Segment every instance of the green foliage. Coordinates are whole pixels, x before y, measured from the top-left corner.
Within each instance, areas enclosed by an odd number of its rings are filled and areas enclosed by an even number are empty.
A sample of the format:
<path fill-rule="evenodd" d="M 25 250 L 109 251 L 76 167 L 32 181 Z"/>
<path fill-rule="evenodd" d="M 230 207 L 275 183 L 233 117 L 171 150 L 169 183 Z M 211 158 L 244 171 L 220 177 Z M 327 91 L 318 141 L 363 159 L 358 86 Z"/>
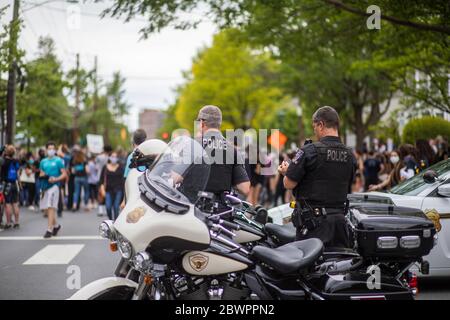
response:
<path fill-rule="evenodd" d="M 115 16 L 125 16 L 128 20 L 141 13 L 148 18 L 147 24 L 141 31 L 144 36 L 169 26 L 182 29 L 196 26 L 199 21 L 192 20 L 192 15 L 185 15 L 200 9 L 204 16 L 214 20 L 221 28 L 237 27 L 250 42 L 268 49 L 286 65 L 283 82 L 300 101 L 305 109 L 313 109 L 323 104 L 335 106 L 340 112 L 344 127 L 355 131 L 359 146 L 371 127 L 376 125 L 387 110 L 393 92 L 401 91 L 405 97 L 403 102 L 408 106 L 434 107 L 446 111 L 450 111 L 448 92 L 448 76 L 450 68 L 450 7 L 447 0 L 423 1 L 398 1 L 382 0 L 375 3 L 381 8 L 381 30 L 368 30 L 366 9 L 374 3 L 369 0 L 325 1 L 309 0 L 267 0 L 263 1 L 245 0 L 215 0 L 189 1 L 168 0 L 162 1 L 140 0 L 114 0 L 112 6 L 106 13 Z M 415 74 L 417 69 L 422 76 L 416 81 Z"/>
<path fill-rule="evenodd" d="M 23 92 L 18 92 L 17 97 L 17 133 L 34 139 L 36 145 L 41 145 L 50 140 L 61 141 L 61 137 L 66 137 L 66 128 L 70 126 L 72 115 L 66 98 L 63 93 L 63 91 L 67 84 L 63 79 L 63 72 L 61 66 L 54 53 L 54 42 L 49 38 L 41 38 L 39 41 L 39 48 L 38 57 L 25 65 L 27 83 Z"/>
<path fill-rule="evenodd" d="M 194 60 L 191 70 L 186 76 L 187 83 L 180 88 L 175 113 L 176 121 L 184 128 L 191 130 L 199 109 L 204 105 L 211 104 L 219 106 L 223 113 L 223 129 L 234 128 L 260 128 L 265 118 L 278 108 L 289 103 L 283 92 L 278 85 L 279 65 L 266 54 L 252 52 L 246 44 L 234 40 L 235 30 L 227 30 L 217 34 L 214 38 L 212 46 L 201 51 Z"/>
<path fill-rule="evenodd" d="M 404 143 L 409 143 L 414 144 L 417 139 L 426 139 L 434 138 L 440 135 L 445 138 L 450 138 L 450 122 L 438 117 L 423 117 L 409 121 L 403 130 L 402 139 Z"/>
<path fill-rule="evenodd" d="M 96 84 L 98 80 L 92 70 L 87 70 L 82 68 L 69 70 L 66 74 L 62 71 L 62 67 L 55 54 L 54 41 L 50 37 L 39 38 L 39 50 L 37 58 L 25 64 L 24 68 L 26 73 L 26 84 L 23 92 L 19 92 L 17 96 L 17 135 L 31 139 L 32 145 L 39 146 L 52 139 L 58 143 L 73 143 L 72 138 L 73 130 L 77 128 L 81 139 L 75 143 L 86 141 L 86 134 L 93 133 L 103 134 L 105 143 L 110 144 L 114 147 L 120 146 L 129 148 L 129 139 L 122 140 L 120 132 L 124 128 L 129 132 L 122 122 L 123 116 L 127 114 L 129 106 L 124 99 L 125 92 L 123 87 L 125 80 L 118 72 L 114 73 L 112 80 L 96 90 Z M 71 100 L 73 104 L 77 85 L 80 93 L 80 109 L 78 110 L 68 102 L 68 96 L 72 96 Z M 76 115 L 77 123 L 73 122 Z M 102 92 L 97 92 L 102 88 Z"/>

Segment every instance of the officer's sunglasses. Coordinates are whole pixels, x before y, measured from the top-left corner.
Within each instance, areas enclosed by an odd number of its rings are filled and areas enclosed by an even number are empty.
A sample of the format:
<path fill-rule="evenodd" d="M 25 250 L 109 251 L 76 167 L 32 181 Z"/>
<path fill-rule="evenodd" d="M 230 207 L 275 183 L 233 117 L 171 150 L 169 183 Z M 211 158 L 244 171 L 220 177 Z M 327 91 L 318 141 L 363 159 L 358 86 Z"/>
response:
<path fill-rule="evenodd" d="M 206 119 L 201 118 L 197 118 L 196 121 L 206 121 Z"/>

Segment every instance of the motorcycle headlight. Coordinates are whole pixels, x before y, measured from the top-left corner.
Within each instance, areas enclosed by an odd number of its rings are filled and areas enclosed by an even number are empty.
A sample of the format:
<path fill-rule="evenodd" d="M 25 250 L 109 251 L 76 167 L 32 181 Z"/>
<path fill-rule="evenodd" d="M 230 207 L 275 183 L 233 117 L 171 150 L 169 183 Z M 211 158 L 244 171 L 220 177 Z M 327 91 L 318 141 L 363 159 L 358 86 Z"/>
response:
<path fill-rule="evenodd" d="M 138 253 L 133 257 L 132 262 L 135 269 L 141 272 L 146 273 L 150 272 L 152 270 L 153 266 L 153 262 L 150 256 L 147 252 L 143 251 Z"/>
<path fill-rule="evenodd" d="M 119 252 L 121 253 L 122 257 L 126 259 L 130 259 L 132 255 L 132 246 L 130 242 L 123 237 L 119 235 L 117 237 L 117 241 Z"/>
<path fill-rule="evenodd" d="M 114 240 L 115 236 L 115 231 L 112 220 L 105 220 L 100 224 L 99 229 L 100 236 L 107 239 Z"/>

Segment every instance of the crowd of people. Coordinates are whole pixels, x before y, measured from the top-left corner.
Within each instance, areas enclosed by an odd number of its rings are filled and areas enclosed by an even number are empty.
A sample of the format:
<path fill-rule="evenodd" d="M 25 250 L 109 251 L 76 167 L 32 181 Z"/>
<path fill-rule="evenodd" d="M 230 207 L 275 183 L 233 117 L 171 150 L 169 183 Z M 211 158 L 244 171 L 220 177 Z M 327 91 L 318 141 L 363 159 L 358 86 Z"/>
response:
<path fill-rule="evenodd" d="M 355 178 L 352 187 L 352 192 L 381 191 L 388 191 L 402 181 L 411 177 L 432 165 L 449 157 L 449 142 L 440 136 L 436 138 L 427 140 L 419 139 L 413 144 L 402 144 L 390 151 L 385 143 L 377 141 L 369 148 L 364 142 L 362 150 L 355 150 L 354 154 L 356 161 L 356 167 Z M 282 176 L 278 173 L 271 175 L 262 175 L 260 170 L 264 167 L 264 160 L 260 163 L 253 165 L 247 165 L 247 172 L 251 181 L 251 186 L 249 195 L 246 199 L 252 204 L 262 203 L 268 207 L 272 207 L 289 202 L 292 198 L 292 193 L 284 188 Z M 279 155 L 278 163 L 285 161 L 291 161 L 295 155 L 295 151 L 286 151 Z M 274 159 L 269 159 L 266 163 L 270 163 Z"/>
<path fill-rule="evenodd" d="M 17 229 L 20 225 L 20 207 L 27 207 L 32 211 L 41 212 L 48 217 L 49 224 L 45 237 L 56 236 L 61 226 L 56 221 L 56 217 L 61 217 L 64 210 L 89 212 L 96 209 L 99 216 L 107 214 L 109 219 L 115 220 L 124 204 L 124 182 L 129 170 L 131 155 L 122 149 L 113 150 L 110 146 L 105 146 L 101 154 L 93 154 L 85 147 L 75 145 L 70 148 L 64 144 L 58 145 L 50 142 L 35 153 L 9 145 L 0 150 L 0 229 Z M 403 144 L 389 151 L 384 143 L 374 143 L 370 149 L 364 144 L 362 150 L 355 150 L 356 169 L 352 192 L 376 191 L 389 190 L 398 184 L 441 160 L 448 159 L 449 151 L 448 141 L 441 137 L 428 140 L 417 140 L 415 145 Z M 273 165 L 292 160 L 297 152 L 288 150 L 277 155 L 269 154 L 263 161 L 259 160 L 257 164 L 249 163 L 247 154 L 245 167 L 250 180 L 251 187 L 246 200 L 253 204 L 262 204 L 269 208 L 288 202 L 292 199 L 291 191 L 285 189 L 282 176 L 275 170 L 264 170 Z M 146 140 L 145 130 L 139 129 L 133 135 L 133 149 Z"/>
<path fill-rule="evenodd" d="M 44 237 L 56 236 L 61 227 L 56 221 L 57 217 L 62 217 L 63 210 L 88 212 L 96 209 L 99 216 L 107 214 L 109 219 L 114 220 L 118 216 L 120 209 L 124 204 L 124 183 L 131 154 L 127 154 L 122 148 L 114 150 L 108 145 L 104 146 L 102 154 L 94 154 L 89 152 L 87 148 L 75 145 L 70 148 L 66 144 L 57 145 L 53 142 L 48 142 L 45 147 L 34 152 L 8 145 L 0 150 L 0 229 L 16 229 L 20 227 L 20 207 L 28 207 L 30 211 L 41 212 L 48 218 L 48 228 Z M 134 148 L 147 138 L 144 130 L 139 129 L 134 134 L 133 140 Z"/>

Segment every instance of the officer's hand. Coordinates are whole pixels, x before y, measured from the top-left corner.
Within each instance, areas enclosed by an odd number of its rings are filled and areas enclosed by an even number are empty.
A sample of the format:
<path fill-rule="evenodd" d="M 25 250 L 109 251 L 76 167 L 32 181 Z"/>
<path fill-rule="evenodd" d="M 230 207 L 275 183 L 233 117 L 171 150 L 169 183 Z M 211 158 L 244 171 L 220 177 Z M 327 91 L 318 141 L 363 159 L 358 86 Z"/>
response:
<path fill-rule="evenodd" d="M 278 168 L 278 172 L 282 175 L 285 176 L 286 173 L 289 166 L 289 163 L 285 161 L 284 160 Z"/>

